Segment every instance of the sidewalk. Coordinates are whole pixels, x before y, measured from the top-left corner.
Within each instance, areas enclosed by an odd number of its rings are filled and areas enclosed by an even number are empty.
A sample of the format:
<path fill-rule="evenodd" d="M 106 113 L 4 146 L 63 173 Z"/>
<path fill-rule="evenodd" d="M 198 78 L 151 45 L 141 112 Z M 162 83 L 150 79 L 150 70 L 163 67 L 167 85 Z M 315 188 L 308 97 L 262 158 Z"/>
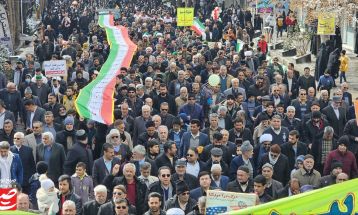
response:
<path fill-rule="evenodd" d="M 349 91 L 352 95 L 353 101 L 357 96 L 358 98 L 358 72 L 357 74 L 358 66 L 358 58 L 352 51 L 348 50 L 347 51 L 347 55 L 350 59 L 349 66 L 349 70 L 346 75 L 348 84 L 349 84 Z M 280 63 L 286 66 L 290 63 L 294 63 L 295 65 L 295 69 L 299 71 L 302 74 L 305 67 L 309 67 L 311 70 L 312 75 L 313 75 L 315 71 L 315 67 L 316 57 L 312 55 L 311 54 L 311 58 L 312 62 L 311 63 L 295 64 L 295 63 L 295 59 L 292 57 L 282 57 L 282 49 L 280 50 L 271 50 L 270 49 L 269 54 L 271 58 L 276 57 L 278 57 Z M 337 87 L 340 87 L 339 80 L 337 77 L 336 82 Z M 335 89 L 337 88 L 333 88 L 333 90 Z"/>

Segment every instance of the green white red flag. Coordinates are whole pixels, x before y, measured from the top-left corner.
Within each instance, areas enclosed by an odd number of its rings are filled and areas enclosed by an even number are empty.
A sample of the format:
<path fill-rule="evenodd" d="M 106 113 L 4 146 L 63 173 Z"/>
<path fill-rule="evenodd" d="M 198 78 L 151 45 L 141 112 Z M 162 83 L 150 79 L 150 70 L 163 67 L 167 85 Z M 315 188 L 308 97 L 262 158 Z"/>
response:
<path fill-rule="evenodd" d="M 194 25 L 190 28 L 199 35 L 201 36 L 204 41 L 206 40 L 205 27 L 200 21 L 198 18 L 194 18 L 193 24 Z"/>
<path fill-rule="evenodd" d="M 98 22 L 100 26 L 106 30 L 107 38 L 110 45 L 110 53 L 106 61 L 102 67 L 96 79 L 91 82 L 81 90 L 75 103 L 79 116 L 109 125 L 113 123 L 114 99 L 113 97 L 114 93 L 116 76 L 119 75 L 121 67 L 129 67 L 137 47 L 129 38 L 128 31 L 124 26 L 114 26 L 113 15 L 111 14 L 100 14 Z"/>

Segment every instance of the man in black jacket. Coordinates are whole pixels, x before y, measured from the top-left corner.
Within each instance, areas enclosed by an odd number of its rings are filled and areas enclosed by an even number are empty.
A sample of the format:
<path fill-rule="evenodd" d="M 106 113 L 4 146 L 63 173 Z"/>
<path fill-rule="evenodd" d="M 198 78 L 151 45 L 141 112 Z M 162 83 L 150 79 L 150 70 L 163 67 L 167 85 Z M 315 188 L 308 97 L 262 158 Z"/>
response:
<path fill-rule="evenodd" d="M 163 153 L 156 158 L 155 161 L 157 168 L 159 168 L 163 166 L 166 166 L 170 168 L 172 173 L 176 172 L 174 166 L 177 159 L 176 156 L 175 158 L 177 152 L 176 143 L 172 141 L 168 141 L 168 142 L 164 144 L 163 149 L 164 147 L 164 153 Z"/>
<path fill-rule="evenodd" d="M 75 173 L 76 166 L 78 162 L 84 162 L 86 165 L 86 172 L 90 175 L 92 175 L 93 159 L 92 151 L 87 146 L 88 139 L 85 130 L 81 130 L 76 131 L 76 135 L 77 143 L 69 150 L 67 154 L 67 158 L 64 164 L 64 170 L 65 174 L 71 175 Z"/>
<path fill-rule="evenodd" d="M 244 166 L 240 166 L 237 171 L 237 175 L 236 179 L 228 183 L 227 190 L 228 191 L 233 192 L 246 193 L 250 193 L 254 192 L 254 184 L 252 179 L 250 179 L 250 172 L 248 167 Z"/>
<path fill-rule="evenodd" d="M 181 159 L 176 161 L 175 170 L 176 171 L 172 176 L 172 180 L 174 183 L 178 183 L 180 181 L 185 181 L 189 188 L 191 190 L 196 188 L 199 187 L 198 181 L 196 177 L 190 174 L 186 173 L 186 161 Z"/>
<path fill-rule="evenodd" d="M 115 177 L 118 173 L 120 169 L 120 165 L 118 164 L 117 164 L 113 167 L 112 174 L 108 175 L 104 178 L 103 184 L 112 192 L 114 186 L 121 184 L 125 186 L 127 191 L 127 198 L 129 202 L 131 205 L 135 205 L 137 210 L 137 214 L 142 214 L 145 212 L 145 208 L 143 206 L 145 205 L 144 201 L 147 188 L 148 187 L 135 176 L 136 168 L 134 164 L 132 163 L 128 163 L 124 165 L 123 170 L 123 177 Z"/>
<path fill-rule="evenodd" d="M 176 193 L 178 193 L 168 200 L 165 206 L 165 211 L 169 210 L 171 208 L 178 208 L 182 209 L 185 213 L 186 214 L 190 213 L 193 209 L 196 204 L 196 201 L 189 196 L 190 192 L 189 193 L 190 190 L 186 183 L 183 181 L 179 181 L 176 185 Z"/>
<path fill-rule="evenodd" d="M 289 135 L 288 142 L 284 143 L 281 147 L 281 150 L 282 154 L 286 155 L 288 159 L 289 163 L 289 168 L 292 169 L 293 169 L 295 164 L 296 158 L 300 155 L 306 155 L 307 153 L 307 147 L 303 142 L 299 141 L 300 134 L 299 133 L 297 130 L 293 130 L 289 132 Z"/>
<path fill-rule="evenodd" d="M 76 206 L 76 215 L 81 215 L 82 213 L 82 205 L 81 198 L 73 192 L 72 187 L 71 181 L 71 177 L 67 175 L 61 175 L 58 180 L 59 182 L 59 191 L 60 191 L 58 195 L 59 200 L 58 204 L 59 206 L 59 212 L 56 214 L 59 215 L 61 214 L 63 204 L 66 200 L 70 200 L 74 202 Z"/>
<path fill-rule="evenodd" d="M 107 198 L 107 188 L 103 185 L 97 185 L 94 189 L 95 199 L 84 204 L 83 207 L 83 214 L 88 215 L 97 215 L 99 210 L 99 207 L 105 203 Z"/>
<path fill-rule="evenodd" d="M 148 195 L 153 192 L 156 192 L 162 195 L 162 200 L 163 204 L 162 204 L 161 208 L 164 208 L 164 206 L 168 200 L 176 194 L 176 185 L 171 180 L 171 174 L 170 170 L 171 169 L 166 166 L 164 166 L 160 168 L 159 167 L 158 174 L 159 181 L 152 183 L 147 191 L 146 200 L 147 200 Z"/>

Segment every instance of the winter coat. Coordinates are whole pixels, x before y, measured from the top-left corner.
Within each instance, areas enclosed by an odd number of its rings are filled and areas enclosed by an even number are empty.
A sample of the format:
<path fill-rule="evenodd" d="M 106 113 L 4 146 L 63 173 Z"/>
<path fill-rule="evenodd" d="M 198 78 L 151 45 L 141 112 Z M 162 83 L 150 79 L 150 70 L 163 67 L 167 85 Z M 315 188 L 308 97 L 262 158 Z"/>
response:
<path fill-rule="evenodd" d="M 337 78 L 338 76 L 340 64 L 339 57 L 340 59 L 340 51 L 337 47 L 334 51 L 329 54 L 328 62 L 327 67 L 327 68 L 330 72 L 330 73 L 333 78 Z"/>

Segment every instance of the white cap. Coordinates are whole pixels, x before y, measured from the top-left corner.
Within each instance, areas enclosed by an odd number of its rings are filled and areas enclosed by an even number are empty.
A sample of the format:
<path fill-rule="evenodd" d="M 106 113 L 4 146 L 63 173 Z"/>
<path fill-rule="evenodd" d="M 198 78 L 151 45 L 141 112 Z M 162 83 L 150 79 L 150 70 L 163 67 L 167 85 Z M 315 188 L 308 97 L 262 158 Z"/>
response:
<path fill-rule="evenodd" d="M 185 213 L 182 209 L 178 208 L 172 208 L 168 210 L 167 209 L 166 215 L 185 215 Z"/>
<path fill-rule="evenodd" d="M 271 136 L 273 135 L 266 133 L 268 134 L 263 134 L 261 135 L 259 140 L 260 144 L 264 142 L 272 142 L 273 137 Z"/>

